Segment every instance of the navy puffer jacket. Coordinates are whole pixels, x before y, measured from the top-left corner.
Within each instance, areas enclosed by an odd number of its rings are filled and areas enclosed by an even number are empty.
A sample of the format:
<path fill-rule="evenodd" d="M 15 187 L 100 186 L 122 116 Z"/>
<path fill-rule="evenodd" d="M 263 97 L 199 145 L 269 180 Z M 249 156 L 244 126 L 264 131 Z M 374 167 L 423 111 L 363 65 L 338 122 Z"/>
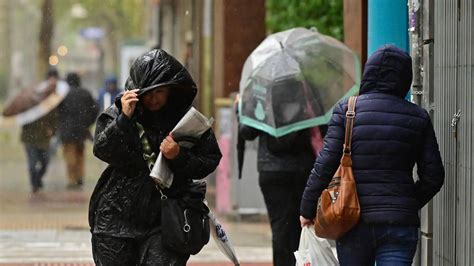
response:
<path fill-rule="evenodd" d="M 407 53 L 393 46 L 386 46 L 375 52 L 369 59 L 366 64 L 359 96 L 356 105 L 356 114 L 353 132 L 352 155 L 353 167 L 361 209 L 361 218 L 365 223 L 380 224 L 419 225 L 418 210 L 428 202 L 440 189 L 444 181 L 444 170 L 432 123 L 427 112 L 416 105 L 404 100 L 412 80 L 411 58 Z M 317 200 L 330 181 L 338 167 L 342 153 L 345 129 L 345 113 L 347 109 L 347 99 L 342 101 L 335 107 L 325 140 L 324 149 L 317 158 L 306 186 L 301 205 L 301 215 L 307 218 L 315 217 Z M 416 162 L 419 181 L 414 182 L 413 170 Z"/>

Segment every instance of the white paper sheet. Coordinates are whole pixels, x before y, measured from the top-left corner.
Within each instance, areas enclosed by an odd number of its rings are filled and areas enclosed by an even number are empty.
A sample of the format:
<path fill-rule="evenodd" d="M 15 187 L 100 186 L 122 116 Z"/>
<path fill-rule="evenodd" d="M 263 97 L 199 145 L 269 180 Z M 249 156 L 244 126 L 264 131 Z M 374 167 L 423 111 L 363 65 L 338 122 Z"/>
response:
<path fill-rule="evenodd" d="M 213 118 L 208 119 L 201 113 L 192 106 L 190 109 L 177 124 L 172 131 L 172 135 L 175 140 L 178 140 L 183 137 L 189 137 L 199 139 L 203 133 L 207 131 L 211 127 L 213 122 Z M 173 173 L 168 166 L 166 161 L 161 152 L 160 152 L 152 170 L 150 176 L 157 182 L 160 187 L 165 188 L 169 188 L 173 181 Z M 179 141 L 179 145 L 183 147 L 190 148 L 195 144 L 188 141 Z"/>

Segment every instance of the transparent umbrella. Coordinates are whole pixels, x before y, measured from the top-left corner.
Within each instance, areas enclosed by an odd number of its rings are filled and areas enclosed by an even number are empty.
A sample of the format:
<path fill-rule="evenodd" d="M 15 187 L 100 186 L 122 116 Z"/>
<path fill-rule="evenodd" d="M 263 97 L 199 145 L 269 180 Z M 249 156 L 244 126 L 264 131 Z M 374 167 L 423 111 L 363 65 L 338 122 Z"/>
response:
<path fill-rule="evenodd" d="M 334 105 L 343 98 L 354 95 L 358 92 L 360 81 L 360 63 L 357 55 L 342 43 L 331 37 L 323 35 L 314 30 L 310 30 L 303 28 L 296 28 L 270 35 L 253 51 L 244 64 L 240 84 L 239 118 L 241 123 L 261 130 L 277 137 L 299 130 L 325 124 L 329 121 Z"/>

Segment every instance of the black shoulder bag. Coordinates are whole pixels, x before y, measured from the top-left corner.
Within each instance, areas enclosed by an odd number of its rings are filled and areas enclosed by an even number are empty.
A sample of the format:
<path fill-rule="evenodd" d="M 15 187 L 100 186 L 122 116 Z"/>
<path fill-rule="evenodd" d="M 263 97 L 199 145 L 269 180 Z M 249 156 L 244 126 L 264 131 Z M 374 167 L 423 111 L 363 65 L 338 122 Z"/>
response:
<path fill-rule="evenodd" d="M 209 209 L 203 202 L 206 189 L 206 182 L 191 182 L 188 187 L 187 190 L 181 198 L 172 198 L 167 196 L 160 189 L 161 197 L 161 215 L 162 237 L 163 244 L 176 252 L 184 254 L 196 254 L 209 242 L 210 234 L 209 216 L 208 218 Z"/>
<path fill-rule="evenodd" d="M 177 197 L 165 194 L 164 189 L 162 189 L 156 184 L 156 189 L 161 193 L 161 222 L 162 242 L 164 246 L 178 253 L 188 255 L 190 254 L 195 255 L 208 243 L 210 238 L 209 209 L 204 202 L 206 191 L 206 182 L 202 181 L 190 181 Z M 142 126 L 138 123 L 136 123 L 143 149 L 143 157 L 151 172 L 151 170 L 156 159 L 156 155 L 152 151 Z"/>

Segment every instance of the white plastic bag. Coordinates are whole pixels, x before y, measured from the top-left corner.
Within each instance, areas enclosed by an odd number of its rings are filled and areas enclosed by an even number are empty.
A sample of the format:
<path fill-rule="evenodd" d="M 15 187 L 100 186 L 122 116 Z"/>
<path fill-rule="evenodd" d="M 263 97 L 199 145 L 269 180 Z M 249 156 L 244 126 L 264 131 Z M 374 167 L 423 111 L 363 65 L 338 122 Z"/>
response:
<path fill-rule="evenodd" d="M 326 239 L 320 238 L 315 235 L 314 228 L 311 226 L 306 226 L 302 228 L 299 246 L 298 250 L 294 252 L 296 260 L 296 266 L 328 266 L 339 265 L 338 261 L 332 250 L 328 240 Z"/>

